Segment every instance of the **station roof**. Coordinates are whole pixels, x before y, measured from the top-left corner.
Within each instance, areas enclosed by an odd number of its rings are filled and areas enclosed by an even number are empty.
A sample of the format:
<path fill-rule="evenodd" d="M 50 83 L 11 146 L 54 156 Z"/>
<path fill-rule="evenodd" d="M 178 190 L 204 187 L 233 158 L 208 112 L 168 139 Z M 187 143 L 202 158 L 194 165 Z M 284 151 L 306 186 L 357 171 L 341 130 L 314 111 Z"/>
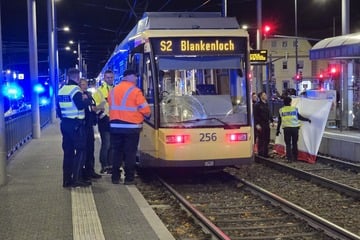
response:
<path fill-rule="evenodd" d="M 350 34 L 329 38 L 324 39 L 315 44 L 310 51 L 310 60 L 327 59 L 351 59 L 360 58 L 360 32 L 356 33 Z"/>

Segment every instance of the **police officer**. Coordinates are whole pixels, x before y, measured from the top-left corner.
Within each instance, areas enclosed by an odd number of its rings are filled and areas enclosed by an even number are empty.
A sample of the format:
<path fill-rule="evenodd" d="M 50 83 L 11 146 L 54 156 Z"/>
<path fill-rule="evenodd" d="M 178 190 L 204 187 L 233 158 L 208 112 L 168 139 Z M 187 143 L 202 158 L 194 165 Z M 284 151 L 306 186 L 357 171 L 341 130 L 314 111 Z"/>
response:
<path fill-rule="evenodd" d="M 144 121 L 144 117 L 150 117 L 151 111 L 149 106 L 141 90 L 136 85 L 138 79 L 137 74 L 134 70 L 126 70 L 123 74 L 123 79 L 111 92 L 108 98 L 110 122 L 111 144 L 111 150 L 113 162 L 112 181 L 113 184 L 119 184 L 120 180 L 120 168 L 122 160 L 124 161 L 125 180 L 123 184 L 128 185 L 134 184 L 136 157 L 142 123 Z"/>
<path fill-rule="evenodd" d="M 112 90 L 114 81 L 114 74 L 112 70 L 106 70 L 104 73 L 103 83 L 96 91 L 93 96 L 93 100 L 94 99 L 98 108 L 104 108 L 104 111 L 99 111 L 98 122 L 98 128 L 100 135 L 101 140 L 100 155 L 99 157 L 101 165 L 101 169 L 100 173 L 106 173 L 111 174 L 112 169 L 111 164 L 112 164 L 110 158 L 109 154 L 110 148 L 110 143 L 109 120 L 109 108 L 107 100 L 110 91 Z"/>
<path fill-rule="evenodd" d="M 89 104 L 87 96 L 82 93 L 80 88 L 78 85 L 79 83 L 80 73 L 78 69 L 72 68 L 68 70 L 68 82 L 59 90 L 57 102 L 57 111 L 61 121 L 60 127 L 63 138 L 62 141 L 62 146 L 64 154 L 63 159 L 63 187 L 85 187 L 91 185 L 91 183 L 83 181 L 81 177 L 81 169 L 84 163 L 85 157 L 86 140 L 85 123 L 84 121 L 85 117 L 85 109 Z"/>
<path fill-rule="evenodd" d="M 102 178 L 100 177 L 102 176 L 96 173 L 94 167 L 95 163 L 94 150 L 94 144 L 95 140 L 94 135 L 94 127 L 97 123 L 96 118 L 97 120 L 96 111 L 97 111 L 96 104 L 91 94 L 88 90 L 88 83 L 87 79 L 81 78 L 79 85 L 82 91 L 87 97 L 89 100 L 90 104 L 85 110 L 85 118 L 86 140 L 86 154 L 84 166 L 83 171 L 83 178 L 87 180 L 96 179 Z"/>
<path fill-rule="evenodd" d="M 284 105 L 279 111 L 279 117 L 277 129 L 276 136 L 279 136 L 280 132 L 280 126 L 282 126 L 284 133 L 284 139 L 286 147 L 286 156 L 288 162 L 297 161 L 298 153 L 298 148 L 297 144 L 298 140 L 300 124 L 299 120 L 303 121 L 307 121 L 311 124 L 311 120 L 300 115 L 297 108 L 291 105 L 291 101 L 292 101 L 291 97 L 287 96 L 283 99 Z"/>

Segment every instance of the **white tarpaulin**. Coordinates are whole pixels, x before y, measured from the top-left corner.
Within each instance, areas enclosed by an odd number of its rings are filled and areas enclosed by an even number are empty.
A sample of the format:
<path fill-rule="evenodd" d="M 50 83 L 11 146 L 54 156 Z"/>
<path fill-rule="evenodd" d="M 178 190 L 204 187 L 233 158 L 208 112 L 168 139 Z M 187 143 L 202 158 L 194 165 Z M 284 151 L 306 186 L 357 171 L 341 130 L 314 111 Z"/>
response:
<path fill-rule="evenodd" d="M 296 106 L 298 109 L 300 114 L 303 116 L 311 119 L 311 123 L 301 121 L 301 126 L 299 131 L 298 150 L 299 150 L 298 159 L 304 161 L 311 163 L 315 163 L 317 153 L 319 149 L 328 117 L 333 101 L 333 99 L 319 99 L 297 98 L 293 97 L 292 100 L 292 106 Z M 274 151 L 281 155 L 285 155 L 285 148 L 284 137 L 282 129 L 280 129 L 281 134 L 275 138 L 275 144 Z"/>

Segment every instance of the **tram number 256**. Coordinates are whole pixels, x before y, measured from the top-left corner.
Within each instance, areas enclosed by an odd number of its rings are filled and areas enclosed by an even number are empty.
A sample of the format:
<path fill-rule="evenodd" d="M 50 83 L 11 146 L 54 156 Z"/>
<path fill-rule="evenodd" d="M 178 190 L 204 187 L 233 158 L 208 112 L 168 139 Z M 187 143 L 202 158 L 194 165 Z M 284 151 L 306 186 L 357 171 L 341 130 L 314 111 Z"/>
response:
<path fill-rule="evenodd" d="M 216 133 L 200 133 L 200 142 L 206 142 L 213 141 L 217 141 L 217 137 Z"/>

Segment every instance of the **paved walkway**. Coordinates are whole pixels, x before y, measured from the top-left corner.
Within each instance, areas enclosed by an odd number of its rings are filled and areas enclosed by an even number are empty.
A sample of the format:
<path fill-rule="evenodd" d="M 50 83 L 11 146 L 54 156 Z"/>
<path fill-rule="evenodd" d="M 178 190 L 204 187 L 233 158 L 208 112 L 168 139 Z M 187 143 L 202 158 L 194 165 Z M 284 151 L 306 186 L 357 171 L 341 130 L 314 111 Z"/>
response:
<path fill-rule="evenodd" d="M 68 240 L 75 239 L 94 240 L 111 239 L 137 240 L 144 239 L 148 240 L 157 239 L 169 240 L 174 239 L 144 199 L 135 186 L 113 185 L 109 175 L 105 176 L 93 183 L 92 187 L 66 189 L 62 188 L 62 160 L 61 137 L 58 123 L 47 126 L 41 133 L 41 138 L 32 140 L 17 153 L 7 166 L 7 185 L 0 187 L 0 239 L 5 240 L 42 240 Z M 96 150 L 96 160 L 98 155 L 98 148 Z M 100 144 L 96 142 L 97 148 Z"/>

